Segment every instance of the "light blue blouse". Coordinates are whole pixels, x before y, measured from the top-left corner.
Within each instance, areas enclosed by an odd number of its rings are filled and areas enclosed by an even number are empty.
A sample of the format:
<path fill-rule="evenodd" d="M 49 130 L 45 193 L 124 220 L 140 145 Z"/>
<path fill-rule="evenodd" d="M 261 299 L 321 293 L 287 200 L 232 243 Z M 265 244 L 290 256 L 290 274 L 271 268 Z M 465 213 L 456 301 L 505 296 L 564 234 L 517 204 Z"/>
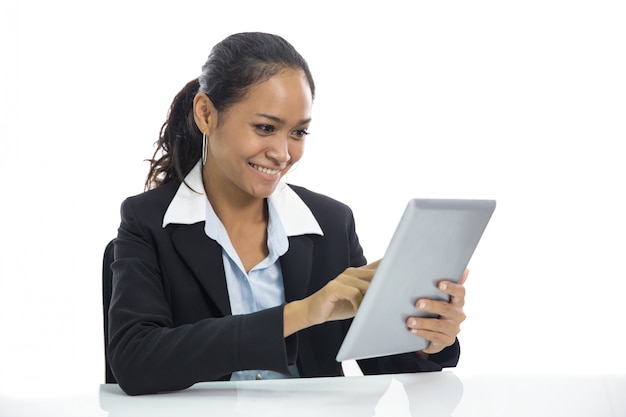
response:
<path fill-rule="evenodd" d="M 191 224 L 204 221 L 206 235 L 217 242 L 222 248 L 222 255 L 232 315 L 247 314 L 283 304 L 285 300 L 282 273 L 279 258 L 286 253 L 289 247 L 288 237 L 304 234 L 324 234 L 311 211 L 295 192 L 284 183 L 280 183 L 276 190 L 267 200 L 269 217 L 268 228 L 268 256 L 247 273 L 229 238 L 227 231 L 213 209 L 205 193 L 202 183 L 201 166 L 199 162 L 184 180 L 166 211 L 163 221 L 163 227 L 170 223 L 183 224 Z M 296 366 L 291 366 L 289 375 L 267 370 L 247 370 L 232 373 L 231 380 L 265 379 L 287 378 L 299 375 Z"/>

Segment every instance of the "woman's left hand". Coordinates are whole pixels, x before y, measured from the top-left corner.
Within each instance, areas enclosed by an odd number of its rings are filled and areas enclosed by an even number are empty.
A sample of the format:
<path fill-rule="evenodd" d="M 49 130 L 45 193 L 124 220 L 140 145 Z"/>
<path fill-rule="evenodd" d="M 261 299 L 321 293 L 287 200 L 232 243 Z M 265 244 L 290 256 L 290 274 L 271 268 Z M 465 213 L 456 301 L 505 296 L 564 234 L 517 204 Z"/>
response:
<path fill-rule="evenodd" d="M 463 310 L 465 299 L 465 289 L 463 285 L 470 271 L 466 269 L 459 283 L 447 281 L 441 281 L 438 285 L 439 290 L 450 295 L 450 302 L 425 299 L 418 299 L 415 306 L 418 310 L 438 315 L 438 318 L 411 317 L 407 318 L 407 325 L 410 332 L 429 341 L 429 345 L 421 352 L 428 354 L 432 354 L 437 353 L 454 343 L 460 330 L 460 324 L 465 320 L 466 316 Z"/>

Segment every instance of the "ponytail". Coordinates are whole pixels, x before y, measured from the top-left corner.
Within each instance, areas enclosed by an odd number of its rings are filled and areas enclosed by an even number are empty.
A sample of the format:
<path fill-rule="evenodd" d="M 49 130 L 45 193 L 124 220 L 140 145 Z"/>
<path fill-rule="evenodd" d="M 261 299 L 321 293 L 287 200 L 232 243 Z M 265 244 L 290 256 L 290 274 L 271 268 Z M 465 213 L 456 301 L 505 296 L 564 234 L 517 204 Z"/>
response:
<path fill-rule="evenodd" d="M 157 147 L 150 162 L 150 169 L 145 184 L 146 190 L 158 187 L 174 179 L 182 181 L 200 159 L 202 150 L 202 135 L 195 123 L 193 115 L 193 104 L 195 96 L 199 89 L 198 79 L 194 79 L 188 83 L 175 97 L 169 109 L 167 119 L 160 131 L 159 139 L 156 143 Z"/>

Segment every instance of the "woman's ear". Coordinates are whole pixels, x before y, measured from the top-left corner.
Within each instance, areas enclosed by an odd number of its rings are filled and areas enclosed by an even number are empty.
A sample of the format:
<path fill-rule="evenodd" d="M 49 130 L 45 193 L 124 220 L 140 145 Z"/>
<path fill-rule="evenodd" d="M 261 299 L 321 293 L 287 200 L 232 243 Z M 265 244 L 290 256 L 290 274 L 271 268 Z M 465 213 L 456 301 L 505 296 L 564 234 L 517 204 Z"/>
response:
<path fill-rule="evenodd" d="M 209 97 L 204 92 L 198 92 L 194 98 L 194 103 L 193 107 L 195 123 L 201 132 L 210 137 L 211 132 L 217 125 L 217 111 Z"/>

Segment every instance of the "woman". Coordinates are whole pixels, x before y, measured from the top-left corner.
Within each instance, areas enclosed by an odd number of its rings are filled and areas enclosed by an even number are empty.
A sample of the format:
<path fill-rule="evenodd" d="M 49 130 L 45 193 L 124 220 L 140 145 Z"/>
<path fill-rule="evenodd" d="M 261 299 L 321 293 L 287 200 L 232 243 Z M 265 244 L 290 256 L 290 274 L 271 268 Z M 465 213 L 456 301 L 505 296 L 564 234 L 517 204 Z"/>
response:
<path fill-rule="evenodd" d="M 126 200 L 121 207 L 121 223 L 115 245 L 112 298 L 109 310 L 109 362 L 119 385 L 130 395 L 183 389 L 201 381 L 342 375 L 341 364 L 334 359 L 350 323 L 375 271 L 377 263 L 367 265 L 356 234 L 351 209 L 333 199 L 279 181 L 302 156 L 316 87 L 306 62 L 285 39 L 265 33 L 241 33 L 228 37 L 213 48 L 198 80 L 191 81 L 174 99 L 153 159 L 146 185 L 151 190 Z M 451 303 L 418 299 L 418 308 L 439 315 L 440 319 L 408 318 L 407 330 L 430 340 L 429 346 L 422 352 L 358 361 L 365 374 L 436 370 L 456 364 L 460 350 L 456 338 L 463 318 L 464 287 L 445 281 L 440 288 L 451 296 Z"/>

